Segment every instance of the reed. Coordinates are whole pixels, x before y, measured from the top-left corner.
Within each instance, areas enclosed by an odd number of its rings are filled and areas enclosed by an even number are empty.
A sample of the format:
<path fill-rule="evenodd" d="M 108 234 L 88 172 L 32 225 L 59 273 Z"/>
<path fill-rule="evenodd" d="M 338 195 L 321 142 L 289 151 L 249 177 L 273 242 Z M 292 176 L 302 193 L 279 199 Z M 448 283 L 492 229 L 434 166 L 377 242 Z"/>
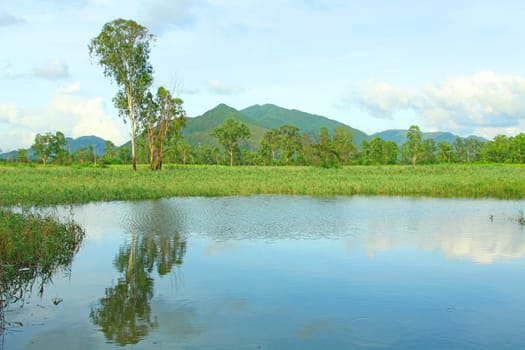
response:
<path fill-rule="evenodd" d="M 51 214 L 42 215 L 26 210 L 19 212 L 14 212 L 9 209 L 0 208 L 0 337 L 4 335 L 4 331 L 10 325 L 5 319 L 5 310 L 10 303 L 24 304 L 26 294 L 32 292 L 36 284 L 38 294 L 42 295 L 45 285 L 57 270 L 69 267 L 75 254 L 79 248 L 84 236 L 84 230 L 72 221 L 61 221 Z"/>
<path fill-rule="evenodd" d="M 459 165 L 406 166 L 352 166 L 339 169 L 326 169 L 310 167 L 254 167 L 196 166 L 166 166 L 161 172 L 153 172 L 141 167 L 136 173 L 123 166 L 103 168 L 45 167 L 0 167 L 0 205 L 6 206 L 19 205 L 46 205 L 80 203 L 96 201 L 130 200 L 151 199 L 178 196 L 215 196 L 271 194 L 328 196 L 377 195 L 519 199 L 525 198 L 525 167 L 500 165 Z"/>

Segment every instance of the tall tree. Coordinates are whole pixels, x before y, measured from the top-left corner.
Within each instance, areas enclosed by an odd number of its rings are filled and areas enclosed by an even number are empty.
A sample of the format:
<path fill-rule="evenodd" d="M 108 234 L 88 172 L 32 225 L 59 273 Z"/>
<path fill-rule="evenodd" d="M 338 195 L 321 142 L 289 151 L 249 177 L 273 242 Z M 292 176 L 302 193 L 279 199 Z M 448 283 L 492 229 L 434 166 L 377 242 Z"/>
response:
<path fill-rule="evenodd" d="M 412 125 L 407 132 L 407 140 L 404 145 L 406 147 L 406 151 L 410 154 L 411 158 L 412 165 L 416 165 L 418 155 L 420 151 L 422 142 L 422 134 L 419 127 L 416 125 Z"/>
<path fill-rule="evenodd" d="M 291 125 L 282 125 L 279 129 L 279 137 L 281 153 L 281 157 L 285 164 L 289 164 L 290 160 L 292 160 L 299 148 L 301 144 L 300 139 L 298 132 L 300 130 L 296 127 Z"/>
<path fill-rule="evenodd" d="M 438 145 L 438 151 L 437 158 L 438 162 L 445 162 L 450 163 L 451 161 L 452 149 L 452 145 L 444 141 L 439 141 L 437 147 Z"/>
<path fill-rule="evenodd" d="M 279 149 L 281 143 L 279 129 L 271 129 L 266 131 L 261 142 L 261 146 L 259 152 L 264 163 L 265 164 L 271 164 L 275 161 L 276 157 L 276 153 Z"/>
<path fill-rule="evenodd" d="M 113 101 L 121 117 L 130 122 L 131 154 L 133 169 L 136 170 L 135 140 L 140 109 L 149 87 L 153 80 L 153 69 L 149 61 L 150 45 L 156 37 L 149 33 L 148 29 L 132 20 L 117 19 L 104 25 L 99 35 L 91 40 L 89 47 L 90 56 L 98 61 L 96 62 L 103 67 L 103 72 L 105 76 L 115 81 L 119 88 Z"/>
<path fill-rule="evenodd" d="M 162 167 L 162 162 L 166 137 L 170 134 L 173 144 L 177 145 L 182 129 L 186 123 L 186 114 L 183 108 L 183 100 L 179 98 L 174 98 L 170 92 L 163 87 L 159 87 L 157 94 L 158 117 L 157 121 L 156 160 L 156 164 L 155 169 L 159 171 Z"/>
<path fill-rule="evenodd" d="M 435 142 L 433 138 L 430 138 L 426 139 L 421 142 L 420 151 L 420 158 L 423 164 L 430 164 L 434 163 L 435 159 L 435 154 L 437 150 L 437 147 Z"/>
<path fill-rule="evenodd" d="M 515 163 L 525 163 L 525 136 L 524 132 L 512 137 L 511 144 L 511 148 L 512 162 Z"/>
<path fill-rule="evenodd" d="M 69 157 L 69 153 L 66 149 L 67 141 L 64 134 L 58 130 L 51 138 L 52 141 L 50 145 L 52 154 L 54 158 L 57 163 L 62 164 L 66 163 Z"/>
<path fill-rule="evenodd" d="M 35 155 L 41 159 L 44 166 L 51 159 L 57 159 L 60 163 L 64 157 L 66 152 L 64 147 L 66 146 L 67 142 L 63 133 L 58 130 L 54 135 L 49 132 L 45 134 L 36 134 L 33 145 L 31 147 Z"/>
<path fill-rule="evenodd" d="M 238 144 L 241 140 L 245 140 L 249 138 L 251 134 L 249 128 L 244 124 L 236 121 L 231 118 L 228 118 L 225 123 L 220 126 L 215 128 L 211 135 L 217 137 L 218 142 L 223 146 L 229 158 L 229 165 L 233 167 L 234 159 L 234 153 L 236 148 L 238 148 Z"/>
<path fill-rule="evenodd" d="M 154 98 L 151 93 L 147 93 L 141 113 L 141 125 L 144 129 L 147 138 L 149 150 L 149 160 L 151 170 L 161 170 L 163 160 L 164 148 L 167 136 L 171 136 L 172 142 L 175 147 L 179 138 L 186 121 L 186 114 L 182 106 L 183 102 L 181 98 L 174 98 L 168 90 L 160 86 Z"/>
<path fill-rule="evenodd" d="M 339 156 L 340 161 L 341 165 L 349 164 L 348 163 L 351 154 L 356 151 L 355 147 L 352 143 L 352 139 L 353 137 L 351 129 L 345 126 L 337 126 L 334 130 L 333 141 L 335 150 Z"/>
<path fill-rule="evenodd" d="M 117 152 L 116 148 L 114 144 L 111 140 L 105 140 L 104 143 L 104 152 L 102 158 L 106 163 L 114 163 L 116 160 Z"/>
<path fill-rule="evenodd" d="M 52 133 L 47 133 L 43 135 L 39 133 L 35 135 L 34 142 L 31 147 L 32 150 L 35 155 L 40 158 L 43 164 L 46 165 L 51 155 L 51 149 L 49 145 L 51 141 Z"/>
<path fill-rule="evenodd" d="M 322 126 L 319 132 L 319 143 L 313 145 L 314 152 L 315 156 L 319 159 L 319 165 L 322 167 L 339 167 L 339 156 L 335 149 L 333 140 L 332 140 L 326 127 Z"/>
<path fill-rule="evenodd" d="M 29 150 L 20 148 L 17 151 L 16 161 L 20 163 L 27 163 L 29 158 L 28 157 L 28 151 Z"/>

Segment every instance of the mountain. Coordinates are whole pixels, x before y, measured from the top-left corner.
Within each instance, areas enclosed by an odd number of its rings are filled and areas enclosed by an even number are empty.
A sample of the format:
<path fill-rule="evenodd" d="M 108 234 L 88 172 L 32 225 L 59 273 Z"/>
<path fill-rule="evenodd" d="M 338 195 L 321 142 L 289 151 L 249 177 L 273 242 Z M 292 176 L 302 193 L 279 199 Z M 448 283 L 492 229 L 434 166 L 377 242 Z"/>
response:
<path fill-rule="evenodd" d="M 273 128 L 277 129 L 283 125 L 292 125 L 298 127 L 300 133 L 306 133 L 310 135 L 318 135 L 321 126 L 326 127 L 331 134 L 337 126 L 349 127 L 353 134 L 353 142 L 357 145 L 361 145 L 363 139 L 368 139 L 367 135 L 361 131 L 350 127 L 337 121 L 329 119 L 325 117 L 304 112 L 293 109 L 286 109 L 272 104 L 256 105 L 246 108 L 240 111 L 224 104 L 220 104 L 211 110 L 205 113 L 201 116 L 187 119 L 187 124 L 182 133 L 186 142 L 194 146 L 200 144 L 208 144 L 216 147 L 217 142 L 215 137 L 211 136 L 213 129 L 223 124 L 228 118 L 232 118 L 247 125 L 251 132 L 251 137 L 247 143 L 251 149 L 257 149 L 266 131 Z"/>
<path fill-rule="evenodd" d="M 347 127 L 352 131 L 353 137 L 353 143 L 357 145 L 361 145 L 362 141 L 369 138 L 365 133 L 357 129 L 352 128 L 340 122 L 321 116 L 304 112 L 294 109 L 287 109 L 271 104 L 255 105 L 239 111 L 247 116 L 253 123 L 268 128 L 278 128 L 282 125 L 292 125 L 299 128 L 300 133 L 306 133 L 310 135 L 318 135 L 320 127 L 324 126 L 328 129 L 329 133 L 333 134 L 334 129 L 339 126 L 343 126 Z"/>
<path fill-rule="evenodd" d="M 283 125 L 292 125 L 298 127 L 300 133 L 306 133 L 312 136 L 318 135 L 320 127 L 326 127 L 332 135 L 335 127 L 342 126 L 349 128 L 353 134 L 353 143 L 360 149 L 363 140 L 370 140 L 375 137 L 379 137 L 387 141 L 393 141 L 399 145 L 405 143 L 407 130 L 387 130 L 370 135 L 337 121 L 318 115 L 308 113 L 293 109 L 287 109 L 272 104 L 254 105 L 239 111 L 225 104 L 220 104 L 200 116 L 188 118 L 186 126 L 182 132 L 185 141 L 192 146 L 203 145 L 207 144 L 213 147 L 218 145 L 215 137 L 211 135 L 213 129 L 221 125 L 229 118 L 245 124 L 251 130 L 251 138 L 240 147 L 257 150 L 266 131 L 273 128 L 277 129 Z M 66 149 L 73 154 L 78 148 L 93 146 L 100 157 L 104 151 L 104 139 L 96 136 L 85 136 L 75 139 L 67 137 L 67 144 Z M 423 134 L 423 139 L 432 138 L 437 142 L 443 141 L 452 144 L 458 136 L 448 132 L 431 132 Z M 11 160 L 16 159 L 16 151 L 0 154 L 0 158 Z M 472 138 L 485 142 L 483 138 L 475 136 L 467 137 Z"/>
<path fill-rule="evenodd" d="M 400 146 L 407 141 L 406 135 L 408 130 L 397 129 L 387 130 L 370 135 L 369 140 L 375 137 L 379 137 L 386 141 L 392 141 Z M 422 132 L 422 139 L 434 139 L 436 143 L 443 141 L 452 145 L 458 136 L 453 134 L 449 132 Z M 476 136 L 470 136 L 466 138 L 473 138 L 483 142 L 487 141 L 486 139 Z"/>
<path fill-rule="evenodd" d="M 90 136 L 84 136 L 74 139 L 66 136 L 67 143 L 66 148 L 70 153 L 74 153 L 77 149 L 86 147 L 93 146 L 96 154 L 100 156 L 103 155 L 105 146 L 105 140 L 97 136 L 92 135 Z"/>
<path fill-rule="evenodd" d="M 96 153 L 99 156 L 103 155 L 105 146 L 105 140 L 97 136 L 92 135 L 90 136 L 84 136 L 74 139 L 66 136 L 67 143 L 65 148 L 68 152 L 73 153 L 80 148 L 86 147 L 93 146 Z M 18 151 L 14 150 L 6 153 L 0 154 L 0 159 L 11 160 L 16 160 Z M 28 155 L 30 159 L 34 158 L 32 150 L 28 147 Z"/>
<path fill-rule="evenodd" d="M 249 148 L 254 149 L 258 148 L 260 141 L 263 137 L 267 129 L 252 122 L 247 116 L 235 109 L 224 104 L 219 104 L 219 105 L 200 116 L 187 119 L 187 123 L 182 132 L 185 142 L 193 146 L 201 144 L 207 144 L 213 147 L 218 145 L 216 138 L 210 135 L 215 128 L 223 124 L 227 119 L 231 118 L 246 125 L 250 129 L 251 135 L 250 139 L 247 142 Z"/>

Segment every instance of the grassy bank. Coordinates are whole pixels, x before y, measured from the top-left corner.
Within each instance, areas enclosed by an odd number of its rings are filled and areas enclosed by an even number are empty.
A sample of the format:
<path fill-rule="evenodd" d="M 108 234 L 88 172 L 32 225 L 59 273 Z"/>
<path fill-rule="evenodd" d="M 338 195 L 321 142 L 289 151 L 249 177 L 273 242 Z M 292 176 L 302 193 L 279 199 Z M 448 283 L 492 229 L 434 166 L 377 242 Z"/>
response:
<path fill-rule="evenodd" d="M 202 166 L 180 166 L 168 167 L 160 172 L 152 172 L 144 168 L 134 172 L 128 167 L 91 168 L 55 167 L 0 167 L 0 205 L 44 205 L 98 201 L 149 199 L 176 196 L 213 196 L 267 194 L 282 194 L 328 196 L 337 195 L 386 195 L 417 196 L 521 199 L 525 198 L 525 166 L 479 165 L 437 165 L 433 166 L 354 166 L 341 169 L 325 169 L 309 167 L 242 167 Z"/>

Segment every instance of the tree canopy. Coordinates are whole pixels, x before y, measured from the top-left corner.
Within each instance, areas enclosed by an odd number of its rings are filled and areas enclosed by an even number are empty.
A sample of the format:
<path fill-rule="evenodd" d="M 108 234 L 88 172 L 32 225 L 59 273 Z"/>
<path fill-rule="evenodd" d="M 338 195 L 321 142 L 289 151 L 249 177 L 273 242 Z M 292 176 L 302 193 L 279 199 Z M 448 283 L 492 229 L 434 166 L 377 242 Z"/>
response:
<path fill-rule="evenodd" d="M 224 148 L 228 155 L 229 159 L 229 165 L 233 167 L 234 161 L 234 154 L 235 150 L 238 146 L 238 144 L 241 140 L 245 140 L 249 138 L 251 134 L 249 128 L 245 124 L 238 122 L 231 118 L 228 118 L 225 123 L 214 129 L 212 135 L 216 137 L 218 141 Z"/>
<path fill-rule="evenodd" d="M 129 121 L 130 125 L 131 148 L 133 169 L 136 170 L 135 140 L 138 119 L 142 105 L 149 87 L 153 81 L 153 68 L 149 62 L 150 46 L 155 39 L 154 35 L 150 34 L 147 28 L 131 20 L 117 19 L 104 25 L 99 35 L 91 40 L 89 47 L 89 52 L 91 56 L 98 64 L 102 66 L 104 75 L 117 83 L 118 89 L 113 101 L 121 116 Z"/>

